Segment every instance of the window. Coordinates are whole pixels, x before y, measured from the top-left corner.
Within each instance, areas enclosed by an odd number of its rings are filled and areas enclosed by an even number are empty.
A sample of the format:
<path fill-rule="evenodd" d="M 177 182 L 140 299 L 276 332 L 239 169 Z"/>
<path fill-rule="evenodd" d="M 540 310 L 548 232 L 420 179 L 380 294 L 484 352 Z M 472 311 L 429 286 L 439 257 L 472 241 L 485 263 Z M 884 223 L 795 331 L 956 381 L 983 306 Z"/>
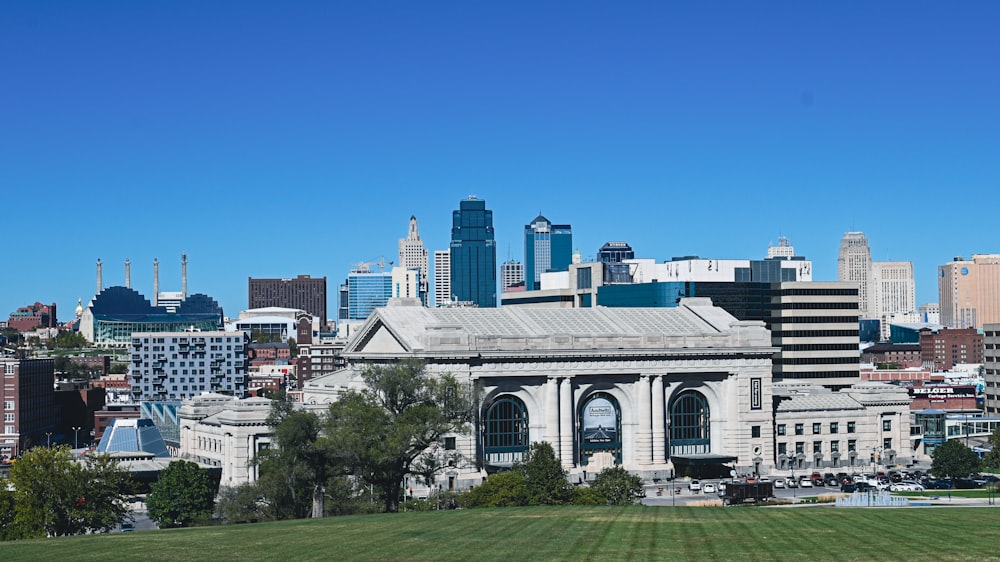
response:
<path fill-rule="evenodd" d="M 812 426 L 812 433 L 815 434 L 821 434 L 821 423 L 813 423 Z"/>
<path fill-rule="evenodd" d="M 778 424 L 777 427 L 777 435 L 782 436 L 786 435 L 786 425 L 784 424 Z"/>
<path fill-rule="evenodd" d="M 456 437 L 445 437 L 444 442 L 444 446 L 445 450 L 456 450 Z"/>
<path fill-rule="evenodd" d="M 830 443 L 830 447 L 831 453 L 839 452 L 839 441 L 833 441 Z"/>
<path fill-rule="evenodd" d="M 778 454 L 781 455 L 787 454 L 787 447 L 786 443 L 781 442 L 783 443 L 778 443 Z"/>
<path fill-rule="evenodd" d="M 796 454 L 803 454 L 804 450 L 804 442 L 796 442 L 795 446 L 796 452 Z"/>
<path fill-rule="evenodd" d="M 13 423 L 15 420 L 15 414 L 13 413 L 5 413 L 4 416 L 4 421 L 7 422 Z"/>
<path fill-rule="evenodd" d="M 855 433 L 856 429 L 856 422 L 852 421 L 848 421 L 850 422 L 847 422 L 847 432 L 850 433 Z"/>
<path fill-rule="evenodd" d="M 10 434 L 14 434 L 15 430 L 13 425 L 6 425 L 5 428 L 5 433 Z"/>
<path fill-rule="evenodd" d="M 887 451 L 891 449 L 892 449 L 892 439 L 890 438 L 884 438 L 883 441 L 883 449 Z"/>
<path fill-rule="evenodd" d="M 857 451 L 857 441 L 855 440 L 848 440 L 848 451 Z"/>
<path fill-rule="evenodd" d="M 891 419 L 883 419 L 882 422 L 882 430 L 885 431 L 891 431 Z"/>
<path fill-rule="evenodd" d="M 814 441 L 813 444 L 813 453 L 821 453 L 822 451 L 822 441 Z"/>
<path fill-rule="evenodd" d="M 761 435 L 760 426 L 752 426 L 751 429 L 751 434 L 752 438 L 760 438 Z"/>
<path fill-rule="evenodd" d="M 14 410 L 15 408 L 15 402 L 11 400 L 4 402 L 4 409 L 7 410 Z"/>
<path fill-rule="evenodd" d="M 803 435 L 804 431 L 803 424 L 795 424 L 795 435 Z"/>
<path fill-rule="evenodd" d="M 839 426 L 838 422 L 831 422 L 830 425 L 830 433 L 833 434 L 837 434 L 839 431 Z"/>

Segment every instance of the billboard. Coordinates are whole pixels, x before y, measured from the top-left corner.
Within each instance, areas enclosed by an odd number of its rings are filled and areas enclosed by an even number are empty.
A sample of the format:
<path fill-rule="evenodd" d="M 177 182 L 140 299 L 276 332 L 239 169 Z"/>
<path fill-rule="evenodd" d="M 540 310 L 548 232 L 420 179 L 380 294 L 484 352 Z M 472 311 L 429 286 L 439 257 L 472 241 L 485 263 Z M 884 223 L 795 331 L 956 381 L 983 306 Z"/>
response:
<path fill-rule="evenodd" d="M 619 439 L 617 427 L 618 416 L 616 407 L 608 398 L 596 397 L 588 402 L 584 408 L 582 419 L 583 435 L 585 443 L 617 443 Z"/>

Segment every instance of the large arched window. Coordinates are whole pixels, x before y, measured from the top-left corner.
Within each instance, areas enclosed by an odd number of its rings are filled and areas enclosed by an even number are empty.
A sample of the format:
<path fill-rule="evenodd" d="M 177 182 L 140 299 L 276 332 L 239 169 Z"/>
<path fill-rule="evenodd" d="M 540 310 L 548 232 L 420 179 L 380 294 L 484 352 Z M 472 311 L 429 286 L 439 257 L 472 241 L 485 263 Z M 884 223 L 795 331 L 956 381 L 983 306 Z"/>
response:
<path fill-rule="evenodd" d="M 711 452 L 710 439 L 710 412 L 706 398 L 701 394 L 692 390 L 681 392 L 670 404 L 670 455 L 704 454 Z"/>
<path fill-rule="evenodd" d="M 589 398 L 580 409 L 578 423 L 580 434 L 580 463 L 584 466 L 589 466 L 595 463 L 599 465 L 608 464 L 620 464 L 622 455 L 621 424 L 621 411 L 617 402 L 613 396 L 605 393 L 596 393 Z"/>
<path fill-rule="evenodd" d="M 497 467 L 509 467 L 515 462 L 522 460 L 529 448 L 528 417 L 524 403 L 514 396 L 506 395 L 497 398 L 487 409 L 484 422 L 484 432 L 483 439 L 486 464 Z"/>

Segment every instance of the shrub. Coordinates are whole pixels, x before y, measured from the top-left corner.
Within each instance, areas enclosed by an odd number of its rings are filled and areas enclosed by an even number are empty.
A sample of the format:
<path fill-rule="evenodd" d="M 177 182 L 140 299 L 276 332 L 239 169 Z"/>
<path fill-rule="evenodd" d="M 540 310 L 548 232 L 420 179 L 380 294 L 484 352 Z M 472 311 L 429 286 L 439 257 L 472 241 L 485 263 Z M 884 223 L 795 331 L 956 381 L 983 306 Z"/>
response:
<path fill-rule="evenodd" d="M 620 466 L 614 466 L 602 470 L 596 477 L 591 485 L 606 501 L 610 505 L 631 505 L 644 495 L 642 480 L 637 476 L 629 472 Z"/>

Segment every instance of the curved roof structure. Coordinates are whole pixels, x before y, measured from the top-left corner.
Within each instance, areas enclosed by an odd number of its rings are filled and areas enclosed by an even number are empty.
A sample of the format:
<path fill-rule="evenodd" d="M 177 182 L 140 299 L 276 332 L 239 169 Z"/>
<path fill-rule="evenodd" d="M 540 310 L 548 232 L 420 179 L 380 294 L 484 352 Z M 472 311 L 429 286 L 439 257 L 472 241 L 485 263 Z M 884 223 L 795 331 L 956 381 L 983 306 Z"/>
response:
<path fill-rule="evenodd" d="M 200 293 L 191 295 L 179 306 L 176 313 L 171 313 L 163 306 L 155 307 L 142 295 L 133 289 L 120 286 L 113 286 L 102 290 L 94 299 L 89 307 L 95 320 L 137 322 L 167 320 L 172 321 L 204 320 L 215 319 L 222 321 L 223 310 L 213 298 Z"/>
<path fill-rule="evenodd" d="M 97 447 L 97 451 L 102 453 L 131 452 L 141 451 L 153 454 L 158 457 L 170 457 L 169 453 L 165 443 L 158 429 L 150 419 L 135 419 L 119 418 L 113 420 L 112 424 L 104 433 Z"/>

